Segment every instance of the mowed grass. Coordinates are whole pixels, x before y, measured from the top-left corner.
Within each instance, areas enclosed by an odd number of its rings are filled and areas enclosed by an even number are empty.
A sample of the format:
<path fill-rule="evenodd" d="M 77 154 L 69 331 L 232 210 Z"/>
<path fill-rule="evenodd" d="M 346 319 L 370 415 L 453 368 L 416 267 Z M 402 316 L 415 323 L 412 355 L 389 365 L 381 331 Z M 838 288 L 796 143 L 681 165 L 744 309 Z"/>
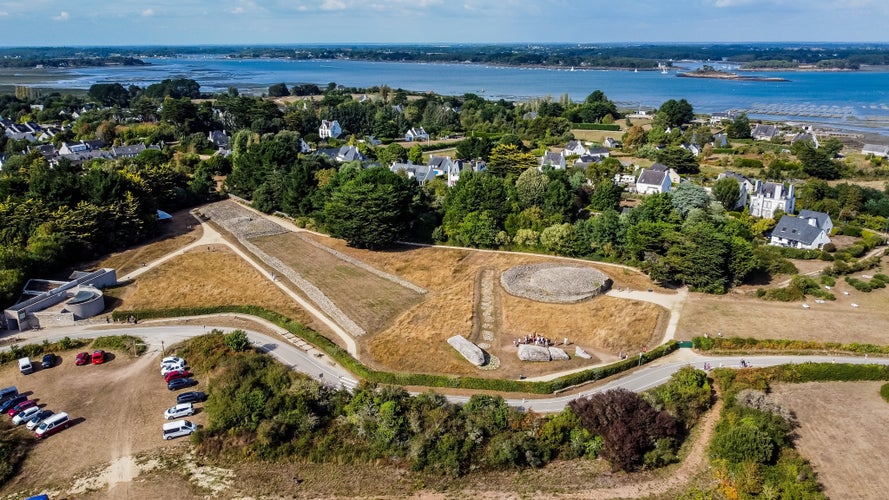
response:
<path fill-rule="evenodd" d="M 354 321 L 370 333 L 377 331 L 389 324 L 402 313 L 423 300 L 423 295 L 351 264 L 302 240 L 295 232 L 276 235 L 250 240 L 264 251 L 279 259 L 317 287 Z"/>
<path fill-rule="evenodd" d="M 119 310 L 154 309 L 232 305 L 256 305 L 275 311 L 295 320 L 317 328 L 318 326 L 306 312 L 258 271 L 232 252 L 226 246 L 213 245 L 210 252 L 202 245 L 199 250 L 186 252 L 143 274 L 132 283 L 123 287 L 106 290 L 107 294 L 120 300 Z"/>
<path fill-rule="evenodd" d="M 827 383 L 782 384 L 772 387 L 772 395 L 780 405 L 794 412 L 800 425 L 795 431 L 797 448 L 811 463 L 829 498 L 886 498 L 886 493 L 889 489 L 889 477 L 885 473 L 885 462 L 878 457 L 884 457 L 889 446 L 889 435 L 885 432 L 889 424 L 889 405 L 880 397 L 879 392 L 882 382 L 831 382 Z"/>
<path fill-rule="evenodd" d="M 386 271 L 402 277 L 429 290 L 425 300 L 411 308 L 378 334 L 360 340 L 362 358 L 375 367 L 393 371 L 452 374 L 497 378 L 516 378 L 520 375 L 533 376 L 587 366 L 615 359 L 618 352 L 652 345 L 652 338 L 659 339 L 665 324 L 666 312 L 652 304 L 606 297 L 600 297 L 576 304 L 557 305 L 540 303 L 507 295 L 499 284 L 499 273 L 516 265 L 555 261 L 550 257 L 531 254 L 508 254 L 449 248 L 423 247 L 406 247 L 386 252 L 377 252 L 348 248 L 342 241 L 315 235 L 317 241 Z M 501 365 L 497 370 L 481 371 L 468 363 L 446 342 L 447 338 L 459 334 L 469 337 L 473 330 L 473 321 L 476 277 L 484 267 L 496 270 L 495 292 L 499 306 L 495 312 L 500 328 L 489 352 L 500 359 Z M 570 345 L 565 349 L 573 359 L 555 363 L 524 363 L 517 359 L 513 338 L 534 333 L 543 335 L 558 343 L 568 336 Z M 621 268 L 583 263 L 573 264 L 594 266 L 613 278 L 616 286 L 638 289 L 657 288 L 641 273 Z M 579 345 L 593 356 L 592 361 L 574 357 L 575 345 Z"/>
<path fill-rule="evenodd" d="M 764 301 L 755 297 L 752 290 L 720 296 L 697 294 L 690 294 L 682 310 L 677 333 L 677 339 L 690 339 L 695 336 L 720 332 L 725 336 L 751 337 L 761 339 L 791 339 L 848 343 L 853 342 L 889 345 L 889 333 L 884 326 L 889 324 L 889 288 L 877 289 L 868 293 L 860 292 L 851 287 L 840 276 L 831 291 L 836 297 L 836 301 L 826 301 L 820 304 L 810 297 L 803 302 L 778 302 Z M 859 278 L 881 272 L 880 268 L 853 274 Z M 884 256 L 882 268 L 886 270 L 889 258 Z M 809 309 L 802 308 L 803 303 L 809 304 Z"/>

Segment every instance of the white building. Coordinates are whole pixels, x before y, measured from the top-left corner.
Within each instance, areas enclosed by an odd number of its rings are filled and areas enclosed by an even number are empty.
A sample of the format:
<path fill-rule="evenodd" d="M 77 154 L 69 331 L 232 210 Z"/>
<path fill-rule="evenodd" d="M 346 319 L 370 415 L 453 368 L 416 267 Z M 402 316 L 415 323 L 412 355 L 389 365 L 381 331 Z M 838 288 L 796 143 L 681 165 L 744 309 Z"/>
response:
<path fill-rule="evenodd" d="M 763 182 L 756 180 L 753 191 L 750 193 L 749 210 L 750 215 L 765 218 L 773 218 L 776 211 L 780 210 L 786 213 L 793 213 L 795 204 L 795 193 L 794 186 L 785 187 L 782 183 Z"/>
<path fill-rule="evenodd" d="M 643 168 L 635 185 L 636 192 L 642 194 L 653 194 L 669 192 L 672 184 L 667 172 L 648 169 Z"/>
<path fill-rule="evenodd" d="M 818 225 L 825 222 L 832 227 L 829 215 L 819 212 L 805 211 L 813 216 L 802 216 L 796 217 L 784 214 L 770 235 L 770 245 L 803 249 L 819 249 L 829 242 L 828 231 Z"/>
<path fill-rule="evenodd" d="M 337 120 L 330 121 L 326 120 L 322 120 L 321 126 L 319 128 L 319 136 L 321 139 L 332 138 L 338 138 L 342 133 L 342 129 L 340 125 Z"/>

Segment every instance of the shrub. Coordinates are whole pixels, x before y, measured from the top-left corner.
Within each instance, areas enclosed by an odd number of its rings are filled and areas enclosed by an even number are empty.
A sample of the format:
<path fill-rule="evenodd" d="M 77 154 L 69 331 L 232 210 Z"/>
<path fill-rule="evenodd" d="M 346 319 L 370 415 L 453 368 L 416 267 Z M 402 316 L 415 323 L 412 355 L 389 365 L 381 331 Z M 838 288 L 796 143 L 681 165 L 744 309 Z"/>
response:
<path fill-rule="evenodd" d="M 250 342 L 246 334 L 243 330 L 235 330 L 230 333 L 225 335 L 225 344 L 231 349 L 236 352 L 242 352 L 250 349 Z"/>
<path fill-rule="evenodd" d="M 820 278 L 820 282 L 822 285 L 829 286 L 835 286 L 836 281 L 834 277 L 826 275 L 821 275 Z"/>
<path fill-rule="evenodd" d="M 872 291 L 873 287 L 868 283 L 863 281 L 856 278 L 848 277 L 848 275 L 845 279 L 846 283 L 847 283 L 854 288 L 859 291 L 867 293 Z"/>
<path fill-rule="evenodd" d="M 832 253 L 836 251 L 836 247 L 834 243 L 830 242 L 825 244 L 822 249 L 823 251 Z"/>
<path fill-rule="evenodd" d="M 885 384 L 883 384 L 880 389 L 880 394 L 883 399 L 888 402 L 889 402 L 889 383 Z"/>
<path fill-rule="evenodd" d="M 96 338 L 92 343 L 93 349 L 103 349 L 116 351 L 136 356 L 140 356 L 146 352 L 147 347 L 142 339 L 128 335 L 118 335 L 116 336 L 108 336 Z"/>

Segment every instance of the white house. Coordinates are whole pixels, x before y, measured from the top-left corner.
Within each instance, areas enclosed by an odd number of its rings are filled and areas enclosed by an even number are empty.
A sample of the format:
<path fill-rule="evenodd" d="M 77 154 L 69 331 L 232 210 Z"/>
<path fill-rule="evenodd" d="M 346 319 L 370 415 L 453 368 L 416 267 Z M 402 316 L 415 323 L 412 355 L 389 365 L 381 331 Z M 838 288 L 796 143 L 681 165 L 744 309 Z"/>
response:
<path fill-rule="evenodd" d="M 769 141 L 775 137 L 776 137 L 778 133 L 777 126 L 773 125 L 757 124 L 753 129 L 751 133 L 751 137 L 755 140 L 764 141 Z"/>
<path fill-rule="evenodd" d="M 663 164 L 659 163 L 654 163 L 648 170 L 652 170 L 666 173 L 672 185 L 673 184 L 678 184 L 681 182 L 681 178 L 676 170 Z"/>
<path fill-rule="evenodd" d="M 783 215 L 772 232 L 770 238 L 770 245 L 796 248 L 803 249 L 820 249 L 830 241 L 826 231 L 818 226 L 818 218 L 795 217 L 791 215 Z M 828 214 L 820 214 L 825 216 Z"/>
<path fill-rule="evenodd" d="M 619 140 L 609 137 L 603 141 L 603 145 L 608 148 L 622 148 L 622 144 Z"/>
<path fill-rule="evenodd" d="M 413 179 L 422 185 L 435 178 L 436 174 L 435 173 L 430 165 L 415 165 L 411 163 L 394 163 L 390 168 L 391 171 L 395 173 L 403 172 L 408 178 Z"/>
<path fill-rule="evenodd" d="M 319 137 L 323 139 L 328 138 L 338 138 L 342 133 L 342 129 L 340 125 L 337 120 L 330 121 L 326 120 L 322 120 L 321 125 L 319 128 Z"/>
<path fill-rule="evenodd" d="M 575 155 L 580 156 L 584 156 L 589 154 L 587 148 L 580 142 L 582 141 L 573 140 L 569 141 L 565 147 L 564 152 L 565 156 Z"/>
<path fill-rule="evenodd" d="M 762 182 L 757 180 L 754 185 L 754 190 L 750 193 L 749 208 L 749 213 L 753 216 L 765 218 L 773 218 L 775 211 L 780 210 L 786 213 L 793 213 L 795 204 L 795 193 L 794 186 L 785 187 L 782 183 Z"/>
<path fill-rule="evenodd" d="M 887 158 L 889 158 L 889 146 L 885 145 L 881 145 L 865 144 L 862 149 L 862 154 L 867 155 L 872 155 Z"/>
<path fill-rule="evenodd" d="M 671 187 L 671 183 L 667 172 L 648 169 L 643 168 L 636 183 L 636 192 L 642 194 L 652 194 L 669 192 Z"/>
<path fill-rule="evenodd" d="M 798 142 L 808 142 L 812 144 L 816 148 L 820 147 L 820 143 L 817 137 L 814 133 L 800 132 L 802 133 L 795 134 L 791 140 L 791 144 L 794 144 Z"/>
<path fill-rule="evenodd" d="M 564 152 L 554 152 L 546 151 L 542 157 L 540 161 L 540 169 L 548 165 L 555 169 L 565 170 L 566 164 Z"/>
<path fill-rule="evenodd" d="M 817 227 L 824 230 L 827 235 L 829 236 L 834 226 L 830 217 L 827 213 L 803 209 L 798 213 L 798 218 L 810 220 L 814 220 Z"/>
<path fill-rule="evenodd" d="M 731 178 L 736 180 L 739 185 L 739 196 L 734 208 L 740 209 L 747 205 L 748 196 L 754 189 L 754 184 L 744 176 L 731 171 L 726 171 L 719 174 L 716 180 L 720 180 L 724 178 Z"/>
<path fill-rule="evenodd" d="M 429 141 L 429 134 L 425 131 L 423 127 L 416 127 L 408 130 L 405 134 L 405 141 L 411 142 L 412 141 Z"/>

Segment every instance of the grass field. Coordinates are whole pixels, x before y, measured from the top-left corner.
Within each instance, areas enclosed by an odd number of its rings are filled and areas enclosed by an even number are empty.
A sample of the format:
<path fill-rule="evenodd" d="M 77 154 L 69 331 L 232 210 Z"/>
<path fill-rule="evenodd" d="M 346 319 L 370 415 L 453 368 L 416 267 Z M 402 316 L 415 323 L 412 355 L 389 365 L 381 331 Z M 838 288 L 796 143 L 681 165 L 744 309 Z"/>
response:
<path fill-rule="evenodd" d="M 826 383 L 784 384 L 774 386 L 772 394 L 780 405 L 793 411 L 796 415 L 800 425 L 796 432 L 798 436 L 796 445 L 801 454 L 811 462 L 828 497 L 850 499 L 885 499 L 889 486 L 889 477 L 885 473 L 884 457 L 889 449 L 889 435 L 885 432 L 889 424 L 889 406 L 879 395 L 880 382 L 832 382 Z"/>
<path fill-rule="evenodd" d="M 228 305 L 255 305 L 265 307 L 316 328 L 321 328 L 310 315 L 296 305 L 293 300 L 282 292 L 256 270 L 224 246 L 214 245 L 209 252 L 204 248 L 188 252 L 174 258 L 160 266 L 147 272 L 132 283 L 123 287 L 107 290 L 106 294 L 119 300 L 121 310 Z"/>
<path fill-rule="evenodd" d="M 190 215 L 188 210 L 182 210 L 173 213 L 173 221 L 161 224 L 159 235 L 143 245 L 108 256 L 99 263 L 97 267 L 110 267 L 116 269 L 118 276 L 122 276 L 140 267 L 143 263 L 150 262 L 186 245 L 198 240 L 202 234 L 201 225 Z"/>
<path fill-rule="evenodd" d="M 549 257 L 530 254 L 508 254 L 436 247 L 404 248 L 388 252 L 373 252 L 346 247 L 342 241 L 316 236 L 316 240 L 385 271 L 398 275 L 429 290 L 424 300 L 397 318 L 394 323 L 366 340 L 361 339 L 363 359 L 373 366 L 396 371 L 469 375 L 502 378 L 516 378 L 520 375 L 532 376 L 586 366 L 616 359 L 619 351 L 637 349 L 659 337 L 665 325 L 666 312 L 654 305 L 606 297 L 600 297 L 576 304 L 545 304 L 511 296 L 503 292 L 499 284 L 499 273 L 516 265 L 553 261 Z M 457 334 L 471 336 L 476 297 L 475 282 L 481 269 L 492 269 L 496 271 L 497 316 L 499 328 L 489 352 L 499 358 L 501 364 L 498 370 L 481 371 L 470 365 L 446 343 L 446 339 Z M 573 359 L 555 363 L 526 363 L 518 361 L 512 339 L 537 332 L 559 343 L 567 336 L 570 343 L 566 350 Z M 615 267 L 595 266 L 613 278 L 616 286 L 642 289 L 655 286 L 642 273 Z M 573 357 L 576 344 L 594 356 L 592 360 Z"/>
<path fill-rule="evenodd" d="M 251 239 L 251 241 L 264 251 L 279 259 L 317 287 L 354 321 L 370 333 L 377 331 L 389 324 L 404 311 L 417 304 L 423 299 L 421 294 L 366 271 L 304 241 L 295 232 Z"/>
<path fill-rule="evenodd" d="M 831 291 L 838 299 L 819 304 L 810 298 L 804 301 L 810 305 L 810 309 L 804 309 L 801 302 L 773 302 L 760 300 L 753 296 L 752 287 L 741 293 L 732 293 L 722 296 L 690 294 L 682 310 L 676 338 L 687 339 L 707 333 L 712 334 L 720 331 L 725 336 L 735 336 L 765 339 L 792 339 L 839 342 L 856 342 L 889 345 L 889 333 L 881 325 L 889 324 L 889 289 L 878 289 L 868 293 L 859 292 L 847 284 L 841 277 Z M 880 271 L 876 269 L 852 275 L 858 277 L 864 274 L 873 274 Z M 889 264 L 884 256 L 883 269 Z M 854 302 L 858 308 L 851 307 Z"/>

